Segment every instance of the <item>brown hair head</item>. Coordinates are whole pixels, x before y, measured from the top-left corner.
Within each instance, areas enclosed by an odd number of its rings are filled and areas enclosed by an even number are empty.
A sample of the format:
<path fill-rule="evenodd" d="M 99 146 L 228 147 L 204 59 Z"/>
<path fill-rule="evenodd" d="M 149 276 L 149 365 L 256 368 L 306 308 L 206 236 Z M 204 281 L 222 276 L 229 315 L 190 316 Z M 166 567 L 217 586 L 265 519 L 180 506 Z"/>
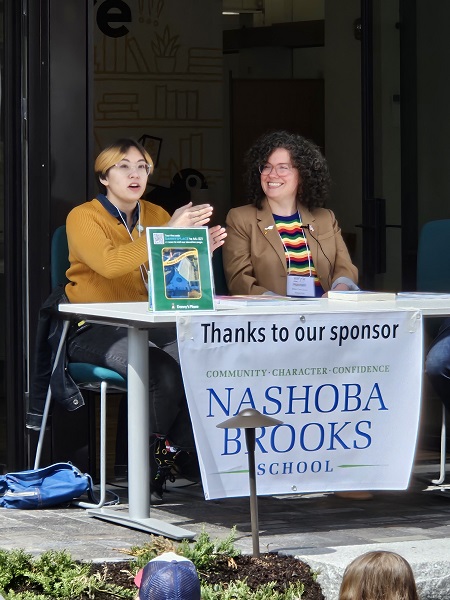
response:
<path fill-rule="evenodd" d="M 419 600 L 414 577 L 411 567 L 406 559 L 396 553 L 387 551 L 373 551 L 361 555 L 352 561 L 345 570 L 339 593 L 339 600 Z"/>

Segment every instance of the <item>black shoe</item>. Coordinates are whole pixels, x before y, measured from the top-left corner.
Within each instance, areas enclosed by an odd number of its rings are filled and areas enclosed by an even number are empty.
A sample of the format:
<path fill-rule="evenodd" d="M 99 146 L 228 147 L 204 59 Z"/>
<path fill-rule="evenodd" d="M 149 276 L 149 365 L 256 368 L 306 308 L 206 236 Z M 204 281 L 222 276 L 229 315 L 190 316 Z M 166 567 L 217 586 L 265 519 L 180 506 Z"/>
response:
<path fill-rule="evenodd" d="M 168 480 L 173 482 L 175 478 L 172 472 L 173 457 L 176 452 L 169 444 L 167 440 L 162 436 L 152 435 L 150 445 L 150 465 L 151 481 L 150 490 L 153 503 L 161 502 L 166 481 Z"/>
<path fill-rule="evenodd" d="M 160 497 L 161 502 L 166 481 L 174 482 L 177 477 L 186 479 L 190 481 L 196 482 L 200 481 L 200 474 L 198 462 L 195 452 L 189 452 L 175 447 L 170 444 L 169 440 L 161 436 L 151 435 L 151 454 L 150 458 L 151 472 L 151 495 Z"/>
<path fill-rule="evenodd" d="M 153 488 L 153 490 L 151 489 L 150 503 L 153 505 L 163 503 L 162 492 L 158 491 L 158 490 Z"/>
<path fill-rule="evenodd" d="M 196 453 L 192 451 L 179 450 L 176 454 L 174 458 L 173 470 L 178 478 L 182 478 L 192 482 L 198 483 L 201 479 L 199 465 Z"/>
<path fill-rule="evenodd" d="M 26 428 L 31 430 L 40 431 L 42 423 L 43 415 L 42 413 L 34 412 L 27 412 L 26 417 Z M 46 428 L 47 429 L 51 426 L 50 414 L 47 419 Z"/>
<path fill-rule="evenodd" d="M 116 480 L 126 480 L 128 476 L 128 465 L 119 464 L 115 464 L 114 467 L 114 475 Z"/>

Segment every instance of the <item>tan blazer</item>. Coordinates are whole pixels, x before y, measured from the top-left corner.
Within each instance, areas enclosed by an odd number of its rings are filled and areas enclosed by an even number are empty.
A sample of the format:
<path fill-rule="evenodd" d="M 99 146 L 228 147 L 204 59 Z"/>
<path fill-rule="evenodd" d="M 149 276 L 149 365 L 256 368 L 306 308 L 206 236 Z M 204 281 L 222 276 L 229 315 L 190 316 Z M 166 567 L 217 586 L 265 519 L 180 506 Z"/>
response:
<path fill-rule="evenodd" d="M 258 295 L 270 291 L 286 296 L 287 278 L 287 266 L 284 248 L 277 230 L 270 207 L 264 198 L 262 209 L 258 209 L 252 204 L 231 209 L 226 217 L 227 235 L 223 249 L 223 258 L 225 274 L 230 294 Z M 324 291 L 328 291 L 334 281 L 340 277 L 345 277 L 357 283 L 358 273 L 357 268 L 353 265 L 334 214 L 330 209 L 319 208 L 311 212 L 299 204 L 299 210 L 315 268 Z"/>

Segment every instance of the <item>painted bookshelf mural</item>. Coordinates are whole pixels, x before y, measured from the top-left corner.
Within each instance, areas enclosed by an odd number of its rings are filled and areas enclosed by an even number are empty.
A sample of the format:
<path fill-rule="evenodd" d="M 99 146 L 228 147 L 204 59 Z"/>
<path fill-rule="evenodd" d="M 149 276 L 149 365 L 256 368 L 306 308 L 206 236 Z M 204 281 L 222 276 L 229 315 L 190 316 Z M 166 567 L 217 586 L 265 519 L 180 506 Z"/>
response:
<path fill-rule="evenodd" d="M 140 139 L 152 156 L 156 167 L 149 186 L 147 196 L 171 212 L 190 199 L 221 204 L 223 191 L 223 78 L 221 8 L 221 0 L 102 0 L 97 0 L 96 4 L 94 93 L 95 97 L 95 114 L 94 119 L 96 152 L 118 137 L 131 137 Z"/>

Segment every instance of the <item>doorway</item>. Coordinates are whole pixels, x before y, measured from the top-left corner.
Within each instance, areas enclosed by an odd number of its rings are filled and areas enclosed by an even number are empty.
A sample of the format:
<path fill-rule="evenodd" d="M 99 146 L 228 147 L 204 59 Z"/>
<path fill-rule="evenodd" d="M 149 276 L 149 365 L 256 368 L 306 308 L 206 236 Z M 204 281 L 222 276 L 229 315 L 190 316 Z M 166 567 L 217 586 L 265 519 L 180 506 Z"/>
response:
<path fill-rule="evenodd" d="M 450 126 L 448 111 L 450 99 L 450 86 L 446 72 L 450 51 L 446 25 L 450 16 L 450 4 L 444 0 L 429 3 L 425 0 L 361 0 L 362 60 L 362 170 L 363 254 L 362 263 L 363 285 L 376 289 L 414 290 L 416 285 L 416 267 L 418 235 L 423 224 L 430 220 L 450 217 L 450 180 L 448 176 L 450 157 L 447 146 Z"/>

